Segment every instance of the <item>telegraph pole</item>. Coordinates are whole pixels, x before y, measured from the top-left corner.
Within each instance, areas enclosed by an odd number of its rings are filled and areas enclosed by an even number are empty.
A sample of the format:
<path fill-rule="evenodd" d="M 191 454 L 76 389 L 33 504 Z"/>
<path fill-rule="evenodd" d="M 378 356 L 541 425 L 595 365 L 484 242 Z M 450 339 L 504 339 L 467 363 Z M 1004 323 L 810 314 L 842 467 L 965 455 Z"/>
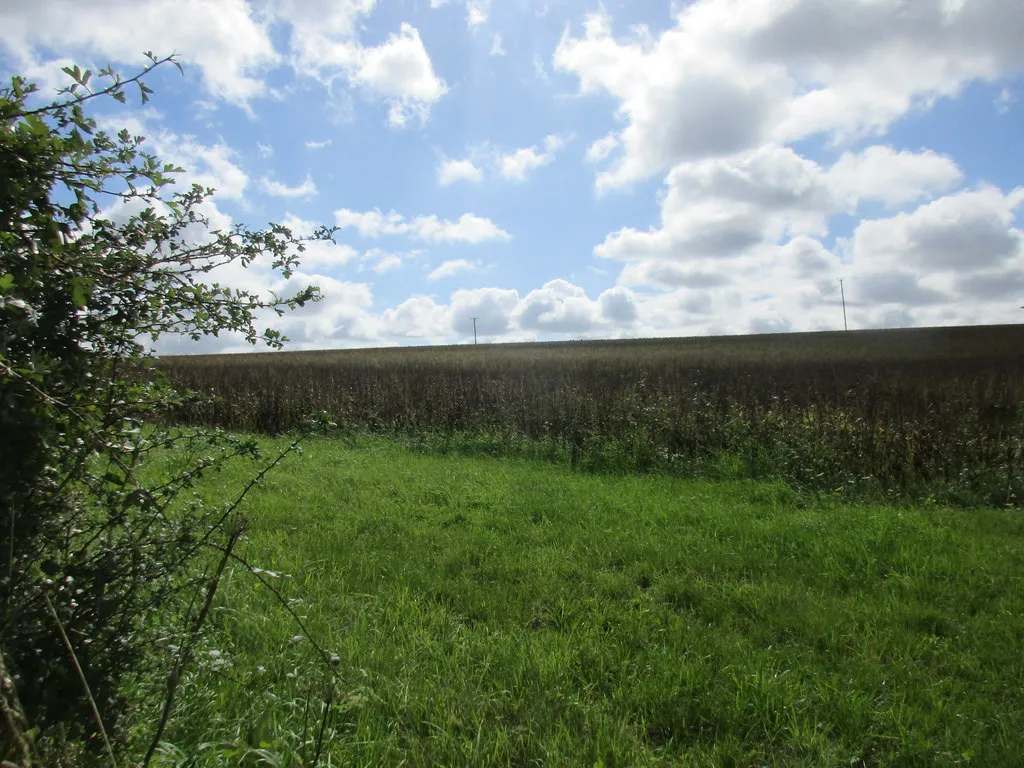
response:
<path fill-rule="evenodd" d="M 474 345 L 478 344 L 477 343 L 477 321 L 478 317 L 472 317 L 474 334 Z"/>
<path fill-rule="evenodd" d="M 848 331 L 847 317 L 846 312 L 845 298 L 844 283 L 845 278 L 840 277 L 838 280 L 840 284 L 841 292 L 842 303 L 844 323 L 844 331 Z"/>

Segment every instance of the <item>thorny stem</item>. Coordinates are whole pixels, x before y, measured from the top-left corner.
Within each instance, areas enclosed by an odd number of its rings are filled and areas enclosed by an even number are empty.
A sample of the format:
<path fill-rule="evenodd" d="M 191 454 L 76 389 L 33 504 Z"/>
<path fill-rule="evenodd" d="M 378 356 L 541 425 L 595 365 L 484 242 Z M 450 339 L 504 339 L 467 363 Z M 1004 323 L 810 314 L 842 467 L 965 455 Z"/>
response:
<path fill-rule="evenodd" d="M 0 711 L 13 744 L 17 747 L 18 758 L 21 762 L 21 768 L 28 768 L 41 762 L 38 758 L 38 754 L 18 697 L 15 685 L 6 667 L 2 652 L 0 652 Z M 5 761 L 0 764 L 0 768 L 19 767 Z"/>
<path fill-rule="evenodd" d="M 117 762 L 100 714 L 87 680 L 81 667 L 76 654 L 53 604 L 48 595 L 44 592 L 42 596 L 52 617 L 56 624 L 62 641 L 68 653 L 77 676 L 83 688 L 93 716 L 112 765 L 117 768 Z"/>
<path fill-rule="evenodd" d="M 142 768 L 147 768 L 161 741 L 172 711 L 178 685 L 183 671 L 190 661 L 199 639 L 199 633 L 211 608 L 219 583 L 232 551 L 243 531 L 240 527 L 232 531 L 216 571 L 208 586 L 205 601 L 193 623 L 191 636 L 181 648 L 177 662 L 169 673 L 167 679 L 167 692 L 160 720 L 142 763 Z"/>

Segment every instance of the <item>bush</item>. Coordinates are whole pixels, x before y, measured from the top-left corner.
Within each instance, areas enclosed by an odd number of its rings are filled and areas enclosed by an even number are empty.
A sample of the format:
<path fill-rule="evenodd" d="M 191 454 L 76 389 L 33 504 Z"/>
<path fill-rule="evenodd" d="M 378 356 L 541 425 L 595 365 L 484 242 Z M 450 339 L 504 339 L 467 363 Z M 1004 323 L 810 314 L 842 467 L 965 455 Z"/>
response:
<path fill-rule="evenodd" d="M 213 190 L 196 187 L 171 195 L 167 190 L 178 170 L 142 150 L 143 139 L 125 131 L 110 137 L 84 112 L 91 99 L 109 97 L 125 103 L 127 88 L 137 89 L 143 103 L 152 92 L 142 79 L 155 67 L 176 61 L 147 54 L 151 63 L 128 80 L 107 69 L 94 73 L 66 67 L 71 82 L 52 103 L 37 105 L 36 87 L 17 76 L 0 93 L 0 649 L 1 756 L 27 764 L 57 743 L 97 748 L 117 729 L 119 682 L 137 667 L 141 649 L 155 641 L 155 611 L 172 602 L 215 589 L 195 568 L 211 544 L 227 547 L 241 529 L 232 509 L 174 504 L 195 479 L 233 456 L 255 453 L 254 442 L 230 438 L 214 430 L 182 430 L 161 426 L 168 412 L 188 400 L 152 370 L 148 343 L 167 333 L 195 337 L 231 331 L 279 348 L 284 340 L 276 331 L 256 326 L 262 312 L 282 312 L 320 298 L 315 286 L 288 297 L 265 297 L 208 282 L 211 271 L 224 264 L 266 258 L 287 278 L 295 267 L 303 244 L 284 226 L 211 232 L 203 208 Z M 185 440 L 203 448 L 198 462 L 176 476 L 145 483 L 139 471 L 155 448 Z M 159 643 L 171 671 L 188 659 L 188 647 L 198 628 L 194 610 L 189 621 Z M 100 200 L 132 216 L 118 225 L 99 207 Z M 333 232 L 322 228 L 314 238 L 329 238 Z"/>

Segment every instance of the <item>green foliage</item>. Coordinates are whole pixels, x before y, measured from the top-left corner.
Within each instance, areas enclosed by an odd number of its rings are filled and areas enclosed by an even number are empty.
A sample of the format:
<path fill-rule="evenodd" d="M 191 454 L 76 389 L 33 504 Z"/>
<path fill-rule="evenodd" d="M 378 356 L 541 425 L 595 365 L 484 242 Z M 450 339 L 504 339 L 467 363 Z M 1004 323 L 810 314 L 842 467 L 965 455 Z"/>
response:
<path fill-rule="evenodd" d="M 1019 505 L 1024 496 L 1020 458 L 1024 419 L 1024 325 L 725 338 L 302 352 L 164 358 L 158 363 L 177 383 L 217 394 L 219 399 L 177 412 L 185 422 L 272 433 L 292 429 L 305 411 L 326 409 L 347 429 L 397 435 L 424 448 L 502 451 L 509 456 L 543 453 L 581 469 L 617 472 L 654 471 L 686 476 L 779 477 L 802 489 L 850 497 L 932 499 L 959 504 Z"/>
<path fill-rule="evenodd" d="M 0 93 L 0 639 L 0 664 L 43 743 L 95 732 L 94 704 L 109 730 L 119 715 L 118 684 L 150 641 L 153 611 L 192 592 L 203 547 L 233 527 L 231 510 L 194 504 L 171 506 L 194 481 L 231 457 L 255 452 L 255 444 L 206 431 L 159 428 L 169 410 L 187 401 L 153 370 L 146 344 L 166 334 L 203 335 L 233 332 L 278 348 L 284 340 L 277 331 L 258 327 L 262 313 L 279 313 L 319 298 L 313 286 L 289 297 L 265 297 L 209 282 L 211 271 L 233 261 L 247 266 L 259 257 L 283 275 L 291 275 L 303 246 L 287 228 L 211 230 L 203 207 L 212 190 L 197 187 L 171 194 L 167 189 L 180 170 L 145 151 L 143 137 L 103 132 L 85 111 L 92 99 L 109 97 L 125 103 L 129 86 L 137 88 L 143 104 L 152 92 L 141 79 L 156 67 L 174 60 L 149 56 L 150 64 L 127 80 L 107 68 L 95 73 L 75 67 L 63 70 L 74 81 L 52 103 L 41 103 L 35 86 L 16 76 Z M 198 461 L 182 473 L 145 484 L 137 474 L 155 447 L 181 442 L 203 447 Z M 51 600 L 95 699 L 91 705 L 45 604 Z M 5 757 L 6 734 L 0 741 L 0 760 Z"/>
<path fill-rule="evenodd" d="M 383 438 L 308 441 L 303 460 L 272 476 L 254 505 L 243 556 L 273 572 L 269 578 L 323 644 L 340 655 L 334 693 L 325 674 L 307 672 L 315 652 L 271 594 L 236 573 L 223 587 L 202 656 L 219 674 L 192 673 L 162 759 L 165 766 L 270 765 L 309 766 L 325 709 L 327 738 L 321 765 L 805 766 L 1018 766 L 1023 745 L 1024 595 L 1019 582 L 1024 546 L 1024 517 L 1012 510 L 808 503 L 780 481 L 703 482 L 655 476 L 582 474 L 541 462 L 479 457 L 418 455 Z M 240 465 L 199 488 L 212 503 L 247 474 Z M 139 687 L 137 719 L 148 721 L 160 688 Z"/>

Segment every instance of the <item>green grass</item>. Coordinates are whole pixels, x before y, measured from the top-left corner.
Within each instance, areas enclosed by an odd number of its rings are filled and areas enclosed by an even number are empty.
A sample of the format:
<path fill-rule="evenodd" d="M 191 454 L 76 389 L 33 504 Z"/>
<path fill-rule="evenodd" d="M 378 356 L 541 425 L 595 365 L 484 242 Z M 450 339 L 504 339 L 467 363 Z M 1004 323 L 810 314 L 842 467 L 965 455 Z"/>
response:
<path fill-rule="evenodd" d="M 274 473 L 248 507 L 253 524 L 243 554 L 260 567 L 288 575 L 274 580 L 329 653 L 338 653 L 340 678 L 327 721 L 321 765 L 782 766 L 1020 765 L 1024 743 L 1024 518 L 1019 512 L 845 505 L 803 500 L 785 485 L 744 482 L 710 484 L 655 476 L 589 476 L 539 462 L 418 455 L 385 440 L 365 439 L 355 446 L 322 439 Z M 190 676 L 168 735 L 167 764 L 192 754 L 196 765 L 310 765 L 329 676 L 271 593 L 239 570 L 223 586 L 202 667 Z M 251 475 L 251 467 L 216 476 L 207 493 L 225 493 Z M 160 689 L 140 689 L 154 707 Z M 138 721 L 152 723 L 153 711 L 140 707 Z"/>

